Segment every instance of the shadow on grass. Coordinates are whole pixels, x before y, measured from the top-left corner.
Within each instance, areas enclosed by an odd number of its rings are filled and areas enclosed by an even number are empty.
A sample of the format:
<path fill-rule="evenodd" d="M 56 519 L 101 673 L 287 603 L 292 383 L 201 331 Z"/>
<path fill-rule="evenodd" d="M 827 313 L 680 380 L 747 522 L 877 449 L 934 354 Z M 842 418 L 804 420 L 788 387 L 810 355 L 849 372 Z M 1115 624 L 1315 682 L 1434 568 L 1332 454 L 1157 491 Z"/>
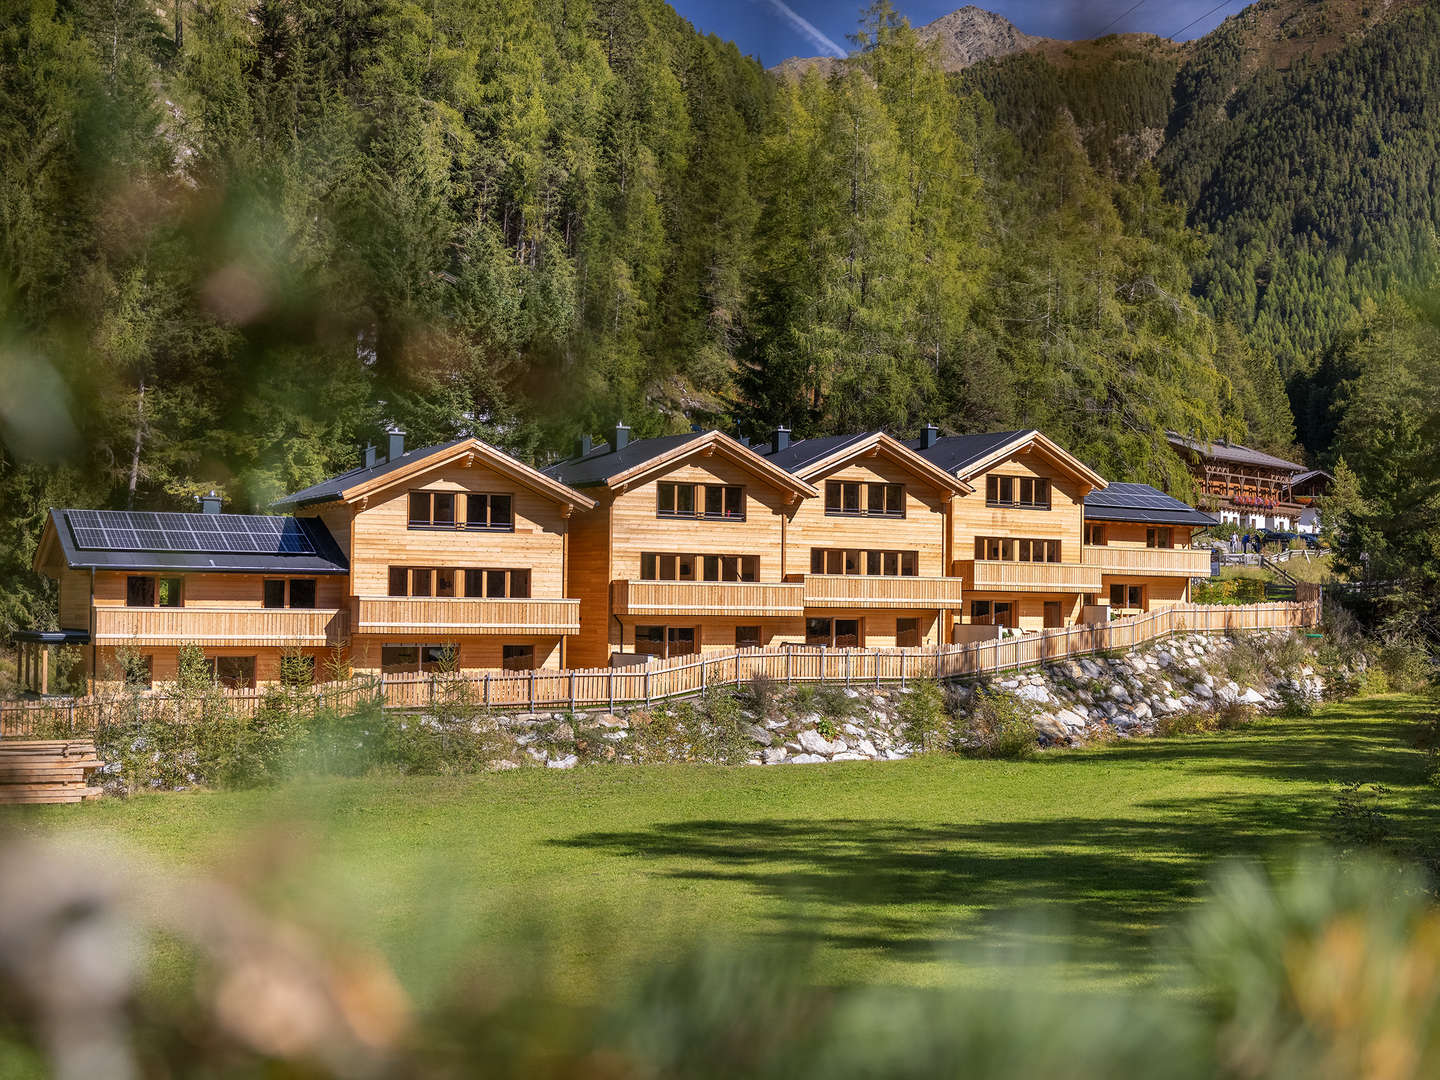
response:
<path fill-rule="evenodd" d="M 1156 932 L 1172 924 L 1201 891 L 1217 859 L 1292 854 L 1303 845 L 1326 841 L 1332 801 L 1328 782 L 1355 779 L 1398 786 L 1416 784 L 1420 767 L 1394 703 L 1379 702 L 1332 726 L 1322 719 L 1266 720 L 1240 735 L 1137 742 L 1053 756 L 1054 765 L 1084 766 L 1089 758 L 1297 781 L 1294 791 L 1153 800 L 1126 808 L 1125 816 L 1108 815 L 1101 799 L 1094 816 L 924 824 L 895 820 L 681 820 L 629 831 L 591 831 L 552 843 L 604 852 L 653 862 L 653 872 L 677 880 L 738 884 L 774 902 L 763 932 L 789 941 L 846 949 L 877 950 L 901 959 L 925 961 L 946 945 L 1018 942 L 1017 911 L 1040 916 L 1037 926 L 1064 927 L 1063 940 L 1076 951 L 1076 966 L 1097 976 L 1128 977 L 1154 970 Z M 1426 812 L 1403 808 L 1391 810 L 1400 829 L 1425 828 Z"/>

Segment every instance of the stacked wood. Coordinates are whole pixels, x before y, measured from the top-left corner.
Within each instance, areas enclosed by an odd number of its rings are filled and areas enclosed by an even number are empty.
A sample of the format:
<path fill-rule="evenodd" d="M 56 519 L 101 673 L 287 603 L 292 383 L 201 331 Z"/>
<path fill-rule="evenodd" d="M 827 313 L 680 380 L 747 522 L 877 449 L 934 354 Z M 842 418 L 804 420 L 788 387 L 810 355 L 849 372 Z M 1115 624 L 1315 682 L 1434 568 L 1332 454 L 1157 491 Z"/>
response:
<path fill-rule="evenodd" d="M 73 803 L 100 797 L 102 790 L 89 784 L 90 775 L 101 767 L 92 739 L 71 739 L 67 740 L 32 740 L 20 741 L 0 740 L 0 805 Z"/>

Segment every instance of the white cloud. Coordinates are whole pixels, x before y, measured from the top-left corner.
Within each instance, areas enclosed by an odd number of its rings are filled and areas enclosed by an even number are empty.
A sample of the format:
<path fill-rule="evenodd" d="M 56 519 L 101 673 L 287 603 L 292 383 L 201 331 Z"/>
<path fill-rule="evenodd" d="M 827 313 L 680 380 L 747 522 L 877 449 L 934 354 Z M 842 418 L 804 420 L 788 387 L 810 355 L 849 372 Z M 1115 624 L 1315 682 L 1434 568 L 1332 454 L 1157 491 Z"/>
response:
<path fill-rule="evenodd" d="M 793 28 L 817 48 L 832 56 L 842 58 L 847 55 L 847 51 L 781 0 L 766 0 L 776 13 L 786 20 Z"/>

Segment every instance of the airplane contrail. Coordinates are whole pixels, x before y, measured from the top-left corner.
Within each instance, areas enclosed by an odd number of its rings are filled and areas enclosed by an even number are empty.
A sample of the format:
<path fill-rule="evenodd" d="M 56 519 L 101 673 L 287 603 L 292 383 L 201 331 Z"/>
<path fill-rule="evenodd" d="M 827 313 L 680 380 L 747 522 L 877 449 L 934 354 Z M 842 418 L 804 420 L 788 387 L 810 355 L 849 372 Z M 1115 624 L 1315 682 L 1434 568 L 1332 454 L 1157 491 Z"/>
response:
<path fill-rule="evenodd" d="M 818 48 L 837 58 L 845 58 L 847 51 L 781 0 L 768 0 L 769 5 L 796 30 Z"/>

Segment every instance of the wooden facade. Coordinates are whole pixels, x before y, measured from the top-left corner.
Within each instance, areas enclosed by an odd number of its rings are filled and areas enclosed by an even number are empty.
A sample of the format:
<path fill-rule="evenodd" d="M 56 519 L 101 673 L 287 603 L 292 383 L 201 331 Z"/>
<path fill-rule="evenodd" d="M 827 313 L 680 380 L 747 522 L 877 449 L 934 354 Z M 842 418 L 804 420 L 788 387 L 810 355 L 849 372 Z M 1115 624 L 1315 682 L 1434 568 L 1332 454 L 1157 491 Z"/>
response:
<path fill-rule="evenodd" d="M 1189 602 L 1189 578 L 1209 574 L 1209 553 L 1189 550 L 1190 528 L 1171 528 L 1160 543 L 1144 523 L 1109 523 L 1087 543 L 1086 496 L 1106 482 L 1037 432 L 1021 432 L 953 472 L 884 433 L 828 441 L 837 447 L 791 466 L 714 431 L 659 440 L 655 453 L 618 454 L 573 486 L 529 467 L 475 439 L 403 455 L 291 497 L 295 516 L 322 522 L 344 558 L 337 572 L 84 569 L 67 563 L 51 525 L 36 557 L 36 567 L 58 580 L 60 625 L 87 639 L 85 669 L 92 679 L 117 680 L 138 660 L 151 683 L 174 680 L 181 646 L 197 645 L 228 685 L 256 685 L 278 680 L 285 656 L 303 657 L 319 678 L 330 666 L 417 676 L 449 666 L 475 671 L 584 669 L 681 656 L 790 645 L 865 648 L 948 646 L 992 625 L 1023 632 L 1072 626 L 1102 613 L 1135 614 Z"/>

